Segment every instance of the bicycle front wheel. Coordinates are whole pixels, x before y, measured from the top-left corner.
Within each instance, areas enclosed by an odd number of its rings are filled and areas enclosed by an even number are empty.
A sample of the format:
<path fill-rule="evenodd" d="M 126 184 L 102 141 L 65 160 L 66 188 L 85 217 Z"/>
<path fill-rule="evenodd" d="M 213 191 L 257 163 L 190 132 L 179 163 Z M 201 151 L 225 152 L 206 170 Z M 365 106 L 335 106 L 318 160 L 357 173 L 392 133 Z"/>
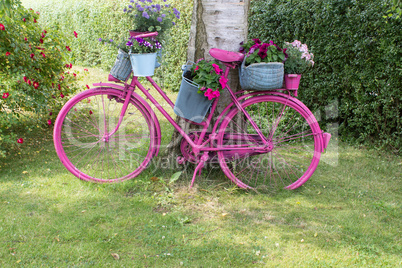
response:
<path fill-rule="evenodd" d="M 221 167 L 225 174 L 240 187 L 261 190 L 272 190 L 276 188 L 296 189 L 308 180 L 316 169 L 320 158 L 322 141 L 321 132 L 316 119 L 306 106 L 300 103 L 296 103 L 289 98 L 272 95 L 264 95 L 250 98 L 241 103 L 244 108 L 258 127 L 263 137 L 259 135 L 258 131 L 253 127 L 242 112 L 235 108 L 230 111 L 220 126 L 217 146 L 223 149 L 218 154 Z"/>
<path fill-rule="evenodd" d="M 54 142 L 57 154 L 65 167 L 73 174 L 80 179 L 88 181 L 101 182 L 116 182 L 134 178 L 145 169 L 157 150 L 156 126 L 151 115 L 139 100 L 131 98 L 122 122 L 117 131 L 113 134 L 119 121 L 124 101 L 121 97 L 122 91 L 110 88 L 104 89 L 88 89 L 69 100 L 61 110 L 55 123 L 54 134 Z"/>

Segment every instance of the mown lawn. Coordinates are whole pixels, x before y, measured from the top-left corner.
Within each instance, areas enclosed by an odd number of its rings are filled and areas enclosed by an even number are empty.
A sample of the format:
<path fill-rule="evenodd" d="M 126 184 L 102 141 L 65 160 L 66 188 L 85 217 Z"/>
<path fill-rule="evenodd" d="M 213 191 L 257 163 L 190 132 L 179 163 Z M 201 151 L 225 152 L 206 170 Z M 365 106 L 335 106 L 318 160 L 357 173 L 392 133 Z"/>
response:
<path fill-rule="evenodd" d="M 163 165 L 164 159 L 161 154 L 152 165 L 136 179 L 116 184 L 103 185 L 84 182 L 72 176 L 59 161 L 53 147 L 51 130 L 35 130 L 34 125 L 30 132 L 24 134 L 25 140 L 18 151 L 11 154 L 0 165 L 0 267 L 242 267 L 401 267 L 401 181 L 402 159 L 382 152 L 355 148 L 335 140 L 323 159 L 314 175 L 305 185 L 294 191 L 286 190 L 264 194 L 243 191 L 237 188 L 218 170 L 205 170 L 193 189 L 188 189 L 193 167 L 189 166 L 176 181 L 169 183 L 172 177 L 180 168 L 170 169 Z M 171 129 L 162 121 L 165 145 L 169 140 Z"/>

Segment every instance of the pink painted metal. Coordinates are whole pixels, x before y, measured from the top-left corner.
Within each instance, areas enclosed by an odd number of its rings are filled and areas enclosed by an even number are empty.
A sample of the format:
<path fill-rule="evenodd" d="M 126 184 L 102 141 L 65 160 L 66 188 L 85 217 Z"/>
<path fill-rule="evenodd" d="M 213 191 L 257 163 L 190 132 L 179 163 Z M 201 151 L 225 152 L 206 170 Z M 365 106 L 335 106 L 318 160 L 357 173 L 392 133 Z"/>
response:
<path fill-rule="evenodd" d="M 148 103 L 135 90 L 140 90 L 150 102 L 154 105 L 183 138 L 181 148 L 184 155 L 176 160 L 182 164 L 188 161 L 197 164 L 189 187 L 193 186 L 196 177 L 208 161 L 218 161 L 227 177 L 241 188 L 261 190 L 273 184 L 280 184 L 281 188 L 292 189 L 299 187 L 309 179 L 318 165 L 321 153 L 327 146 L 330 139 L 330 134 L 322 132 L 313 114 L 301 101 L 291 96 L 289 90 L 283 89 L 268 91 L 234 93 L 228 86 L 226 89 L 233 100 L 219 115 L 211 127 L 212 119 L 219 97 L 213 103 L 210 112 L 202 123 L 200 131 L 187 134 L 139 81 L 135 75 L 130 83 L 125 82 L 124 86 L 108 83 L 97 83 L 95 88 L 83 92 L 74 97 L 63 107 L 55 123 L 54 140 L 57 154 L 68 170 L 81 179 L 99 182 L 113 182 L 134 178 L 140 174 L 158 153 L 161 140 L 161 130 L 157 117 Z M 230 70 L 236 67 L 236 63 L 243 60 L 244 54 L 211 48 L 210 55 L 226 64 L 224 75 L 226 79 Z M 134 172 L 129 172 L 125 159 L 121 160 L 116 149 L 102 149 L 111 147 L 117 141 L 122 143 L 125 155 L 136 156 Z M 146 77 L 152 86 L 172 109 L 175 105 L 151 77 Z M 112 162 L 116 171 L 101 172 L 95 162 L 99 159 Z M 140 152 L 133 147 L 131 139 L 140 144 L 145 143 L 147 152 Z M 139 123 L 145 125 L 137 130 L 126 130 L 130 124 L 135 125 Z M 146 37 L 157 36 L 157 32 L 138 35 L 136 37 Z M 88 101 L 94 95 L 98 101 L 98 107 Z M 146 131 L 141 137 L 137 132 L 141 129 Z M 84 143 L 80 140 L 91 139 L 90 143 Z M 88 131 L 81 121 L 90 126 Z M 85 168 L 92 163 L 93 170 Z M 129 121 L 132 115 L 136 115 L 135 120 Z M 78 108 L 82 114 L 75 115 Z M 71 142 L 73 135 L 76 141 Z M 80 161 L 87 162 L 82 166 Z M 117 106 L 117 110 L 109 111 Z M 96 118 L 90 116 L 96 114 Z M 75 150 L 83 153 L 78 154 Z"/>

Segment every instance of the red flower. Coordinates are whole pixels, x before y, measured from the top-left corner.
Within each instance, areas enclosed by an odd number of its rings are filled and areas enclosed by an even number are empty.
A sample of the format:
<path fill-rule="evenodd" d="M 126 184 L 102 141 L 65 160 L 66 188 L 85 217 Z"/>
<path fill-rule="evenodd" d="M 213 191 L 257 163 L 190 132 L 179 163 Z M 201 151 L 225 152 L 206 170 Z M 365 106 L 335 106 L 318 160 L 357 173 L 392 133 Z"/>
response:
<path fill-rule="evenodd" d="M 23 138 L 19 138 L 17 141 L 17 143 L 23 144 L 22 143 L 24 142 Z"/>
<path fill-rule="evenodd" d="M 36 90 L 39 86 L 39 83 L 37 82 L 33 82 L 33 85 Z"/>
<path fill-rule="evenodd" d="M 26 19 L 24 18 L 23 17 L 23 21 L 26 22 Z"/>
<path fill-rule="evenodd" d="M 46 56 L 43 52 L 39 53 L 45 58 L 46 58 Z"/>
<path fill-rule="evenodd" d="M 94 113 L 90 110 L 89 113 L 91 115 Z"/>
<path fill-rule="evenodd" d="M 44 38 L 45 36 L 44 32 L 42 32 L 41 37 Z"/>
<path fill-rule="evenodd" d="M 12 54 L 10 52 L 5 52 L 7 53 L 4 55 L 8 56 Z"/>
<path fill-rule="evenodd" d="M 73 76 L 76 77 L 76 74 L 74 73 L 73 72 Z"/>
<path fill-rule="evenodd" d="M 87 85 L 85 86 L 89 89 L 90 88 L 89 85 Z"/>
<path fill-rule="evenodd" d="M 34 19 L 34 23 L 37 23 L 36 19 Z"/>
<path fill-rule="evenodd" d="M 5 30 L 5 26 L 4 25 L 0 23 L 0 30 Z"/>
<path fill-rule="evenodd" d="M 52 122 L 50 118 L 47 122 L 47 123 L 49 126 L 53 123 Z"/>
<path fill-rule="evenodd" d="M 24 82 L 27 82 L 28 80 L 26 76 L 23 77 Z"/>
<path fill-rule="evenodd" d="M 60 93 L 60 97 L 63 98 L 64 98 L 64 97 L 63 93 Z"/>
<path fill-rule="evenodd" d="M 30 57 L 33 59 L 35 55 L 33 53 L 29 55 L 31 56 Z"/>
<path fill-rule="evenodd" d="M 88 71 L 88 69 L 84 69 L 84 71 Z"/>
<path fill-rule="evenodd" d="M 61 81 L 65 80 L 64 79 L 64 76 L 62 74 L 60 80 Z"/>
<path fill-rule="evenodd" d="M 31 84 L 31 82 L 28 78 L 27 82 L 30 86 Z"/>
<path fill-rule="evenodd" d="M 47 31 L 46 30 L 43 31 L 46 35 Z"/>
<path fill-rule="evenodd" d="M 66 46 L 67 51 L 71 51 L 70 47 L 68 46 Z"/>
<path fill-rule="evenodd" d="M 2 98 L 4 98 L 5 99 L 9 97 L 9 93 L 7 91 L 5 94 L 4 92 Z"/>
<path fill-rule="evenodd" d="M 61 86 L 62 85 L 58 84 L 58 89 L 61 90 Z"/>
<path fill-rule="evenodd" d="M 42 45 L 43 43 L 44 42 L 42 38 L 39 40 Z"/>
<path fill-rule="evenodd" d="M 50 111 L 49 116 L 52 116 L 52 112 L 51 113 Z"/>
<path fill-rule="evenodd" d="M 77 35 L 76 31 L 74 31 L 74 35 L 77 39 L 78 33 Z"/>
<path fill-rule="evenodd" d="M 72 67 L 72 63 L 70 63 L 69 66 L 70 70 Z"/>

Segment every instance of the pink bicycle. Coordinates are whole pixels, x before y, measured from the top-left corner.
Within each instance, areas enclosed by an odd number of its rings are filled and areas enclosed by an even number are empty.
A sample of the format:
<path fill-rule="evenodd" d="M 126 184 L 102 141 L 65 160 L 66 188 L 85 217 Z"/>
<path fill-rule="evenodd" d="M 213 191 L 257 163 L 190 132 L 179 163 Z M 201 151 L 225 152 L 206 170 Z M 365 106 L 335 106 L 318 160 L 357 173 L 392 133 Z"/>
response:
<path fill-rule="evenodd" d="M 313 174 L 319 162 L 321 154 L 327 146 L 330 139 L 330 134 L 322 132 L 312 112 L 300 101 L 291 95 L 290 90 L 282 89 L 267 91 L 243 91 L 235 93 L 227 86 L 232 102 L 222 111 L 208 132 L 219 97 L 215 99 L 199 131 L 186 133 L 156 100 L 134 75 L 131 81 L 121 85 L 109 83 L 99 83 L 70 99 L 61 110 L 55 123 L 54 132 L 54 142 L 57 154 L 65 167 L 79 179 L 102 183 L 106 182 L 110 183 L 131 179 L 139 175 L 150 163 L 152 159 L 158 154 L 161 142 L 161 129 L 157 118 L 149 103 L 134 91 L 138 88 L 183 137 L 181 143 L 182 157 L 177 158 L 180 163 L 187 161 L 197 164 L 191 183 L 191 187 L 197 175 L 208 161 L 218 161 L 224 174 L 240 188 L 260 190 L 279 186 L 289 189 L 295 189 L 307 181 Z M 227 66 L 224 73 L 226 79 L 230 69 L 235 69 L 243 59 L 243 54 L 211 48 L 210 55 Z M 169 105 L 174 109 L 174 104 L 150 76 L 145 77 Z"/>

